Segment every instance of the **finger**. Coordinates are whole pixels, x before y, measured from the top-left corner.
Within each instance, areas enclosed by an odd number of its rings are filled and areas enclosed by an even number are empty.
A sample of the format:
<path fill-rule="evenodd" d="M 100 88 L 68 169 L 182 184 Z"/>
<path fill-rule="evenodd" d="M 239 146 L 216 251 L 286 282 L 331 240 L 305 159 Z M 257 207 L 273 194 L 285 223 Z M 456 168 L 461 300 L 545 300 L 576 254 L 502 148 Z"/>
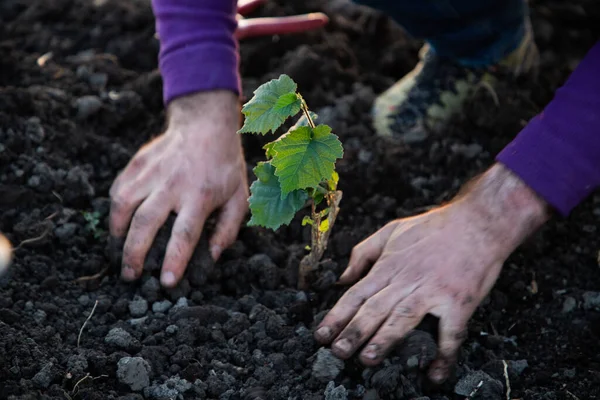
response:
<path fill-rule="evenodd" d="M 238 28 L 235 35 L 239 39 L 244 39 L 250 37 L 263 36 L 303 32 L 319 28 L 323 26 L 328 22 L 328 18 L 325 14 L 319 13 L 312 13 L 303 15 L 284 17 L 262 18 L 242 19 L 238 21 Z"/>
<path fill-rule="evenodd" d="M 0 234 L 0 277 L 4 274 L 8 268 L 11 262 L 12 254 L 12 247 L 10 243 L 6 237 Z"/>
<path fill-rule="evenodd" d="M 143 270 L 144 263 L 148 252 L 160 227 L 165 223 L 172 209 L 168 193 L 162 192 L 158 192 L 146 199 L 136 211 L 131 222 L 123 250 L 122 271 L 122 278 L 126 280 L 134 280 L 138 278 Z"/>
<path fill-rule="evenodd" d="M 347 326 L 343 330 L 336 339 L 332 346 L 332 352 L 338 357 L 344 359 L 351 357 L 361 345 L 367 341 L 377 330 L 386 319 L 397 301 L 395 294 L 388 286 L 367 300 L 358 311 Z"/>
<path fill-rule="evenodd" d="M 419 295 L 414 294 L 407 297 L 393 306 L 389 316 L 361 353 L 360 358 L 365 365 L 371 366 L 379 364 L 394 347 L 399 342 L 403 339 L 405 335 L 415 328 L 421 321 L 428 310 Z"/>
<path fill-rule="evenodd" d="M 245 15 L 251 12 L 256 9 L 256 8 L 262 4 L 266 3 L 266 0 L 238 0 L 237 7 L 237 12 L 242 15 Z"/>
<path fill-rule="evenodd" d="M 109 219 L 109 229 L 111 236 L 118 238 L 124 237 L 126 233 L 135 210 L 142 202 L 148 194 L 147 189 L 141 189 L 136 183 L 128 186 L 123 185 L 113 186 L 110 192 L 111 201 Z"/>
<path fill-rule="evenodd" d="M 434 383 L 439 384 L 443 383 L 448 377 L 453 366 L 455 364 L 460 347 L 466 338 L 468 333 L 465 320 L 459 316 L 453 315 L 447 315 L 440 318 L 439 332 L 438 355 L 431 365 L 428 372 L 429 377 Z"/>
<path fill-rule="evenodd" d="M 349 262 L 346 269 L 339 279 L 338 283 L 343 284 L 348 284 L 357 281 L 363 275 L 366 268 L 380 257 L 387 242 L 391 234 L 397 225 L 393 223 L 388 224 L 353 248 Z"/>
<path fill-rule="evenodd" d="M 235 196 L 225 204 L 220 213 L 218 219 L 216 229 L 210 241 L 210 249 L 212 258 L 216 261 L 220 256 L 223 250 L 231 245 L 235 240 L 239 232 L 241 224 L 245 217 L 248 209 L 247 194 L 244 186 L 240 186 Z"/>
<path fill-rule="evenodd" d="M 389 284 L 389 280 L 387 276 L 377 275 L 368 275 L 348 290 L 328 313 L 320 324 L 315 333 L 315 339 L 324 344 L 331 342 L 345 327 L 366 301 L 384 288 Z"/>
<path fill-rule="evenodd" d="M 175 287 L 183 275 L 190 259 L 198 242 L 207 217 L 209 213 L 205 203 L 186 207 L 183 207 L 175 221 L 167 247 L 161 274 L 161 282 L 164 287 Z"/>

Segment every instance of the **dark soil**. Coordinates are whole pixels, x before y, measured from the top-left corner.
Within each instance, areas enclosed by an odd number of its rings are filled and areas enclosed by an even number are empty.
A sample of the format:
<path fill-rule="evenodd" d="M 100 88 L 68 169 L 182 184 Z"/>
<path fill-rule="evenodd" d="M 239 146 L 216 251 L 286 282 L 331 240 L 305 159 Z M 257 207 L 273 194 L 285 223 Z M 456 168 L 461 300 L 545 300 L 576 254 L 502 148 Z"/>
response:
<path fill-rule="evenodd" d="M 413 68 L 420 45 L 384 16 L 363 8 L 333 13 L 336 2 L 328 2 L 331 22 L 325 30 L 302 35 L 257 39 L 241 44 L 245 96 L 266 80 L 285 72 L 298 82 L 303 96 L 343 140 L 346 152 L 339 166 L 344 199 L 326 259 L 310 293 L 295 291 L 295 271 L 309 235 L 297 222 L 277 233 L 247 227 L 217 265 L 212 265 L 203 241 L 182 284 L 176 290 L 162 291 L 156 279 L 168 230 L 162 232 L 150 256 L 143 280 L 133 284 L 122 283 L 110 259 L 116 255 L 107 244 L 108 190 L 115 176 L 143 142 L 160 133 L 164 122 L 153 17 L 148 1 L 4 0 L 0 3 L 0 228 L 18 248 L 10 275 L 0 281 L 0 399 L 139 399 L 143 398 L 272 399 L 451 399 L 464 398 L 482 381 L 474 398 L 505 399 L 504 359 L 507 363 L 513 399 L 591 399 L 600 397 L 600 293 L 600 274 L 598 270 L 600 195 L 593 196 L 566 220 L 555 219 L 510 258 L 494 290 L 472 319 L 456 375 L 440 388 L 430 385 L 419 370 L 435 355 L 434 338 L 423 330 L 415 331 L 381 367 L 366 370 L 355 359 L 343 363 L 313 342 L 311 329 L 342 293 L 331 285 L 345 266 L 352 246 L 391 219 L 411 215 L 450 199 L 461 185 L 493 162 L 493 157 L 551 98 L 554 91 L 600 35 L 600 6 L 595 1 L 532 1 L 532 16 L 543 63 L 538 81 L 504 82 L 497 91 L 499 106 L 485 90 L 444 134 L 410 146 L 390 146 L 374 138 L 368 111 L 373 97 Z M 292 2 L 280 0 L 262 8 L 256 15 L 280 15 L 324 9 L 320 1 Z M 244 138 L 250 166 L 262 157 L 261 138 Z M 96 310 L 78 340 L 79 330 L 97 302 Z M 81 281 L 76 279 L 100 273 L 99 277 Z"/>

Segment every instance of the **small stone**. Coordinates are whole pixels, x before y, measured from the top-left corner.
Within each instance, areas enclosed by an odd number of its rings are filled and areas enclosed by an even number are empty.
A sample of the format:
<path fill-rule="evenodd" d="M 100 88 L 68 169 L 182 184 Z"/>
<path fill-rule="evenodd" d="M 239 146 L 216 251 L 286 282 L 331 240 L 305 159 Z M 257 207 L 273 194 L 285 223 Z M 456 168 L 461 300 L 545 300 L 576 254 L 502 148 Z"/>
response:
<path fill-rule="evenodd" d="M 80 120 L 84 120 L 95 114 L 100 110 L 102 106 L 102 102 L 100 98 L 96 96 L 91 95 L 87 95 L 79 98 L 75 101 L 75 107 L 77 110 L 77 118 Z"/>
<path fill-rule="evenodd" d="M 600 292 L 596 292 L 588 291 L 583 294 L 583 299 L 584 303 L 583 305 L 585 310 L 591 310 L 593 309 L 600 308 Z"/>
<path fill-rule="evenodd" d="M 164 300 L 162 301 L 158 301 L 153 303 L 152 307 L 152 311 L 156 313 L 165 313 L 174 305 L 168 300 Z"/>
<path fill-rule="evenodd" d="M 108 80 L 108 75 L 104 73 L 94 73 L 90 75 L 89 74 L 88 81 L 91 86 L 92 86 L 97 89 L 102 89 L 106 87 Z"/>
<path fill-rule="evenodd" d="M 312 376 L 318 380 L 323 382 L 327 382 L 335 379 L 344 367 L 344 361 L 334 356 L 330 350 L 322 347 L 318 350 L 315 361 L 312 367 Z"/>
<path fill-rule="evenodd" d="M 148 301 L 153 302 L 158 299 L 158 295 L 160 291 L 160 283 L 158 279 L 154 277 L 150 277 L 149 279 L 145 281 L 141 288 L 141 293 Z"/>
<path fill-rule="evenodd" d="M 42 369 L 32 378 L 32 382 L 37 386 L 41 388 L 48 388 L 53 380 L 53 375 L 52 371 L 53 367 L 53 362 L 49 362 L 44 365 Z"/>
<path fill-rule="evenodd" d="M 186 297 L 182 297 L 177 300 L 175 304 L 169 311 L 169 315 L 175 315 L 178 311 L 183 310 L 183 309 L 188 307 L 188 300 Z"/>
<path fill-rule="evenodd" d="M 134 350 L 140 347 L 140 345 L 137 339 L 133 338 L 130 333 L 121 328 L 114 328 L 110 330 L 105 338 L 105 343 L 110 344 L 123 349 L 128 350 Z"/>
<path fill-rule="evenodd" d="M 70 356 L 67 362 L 67 369 L 71 374 L 75 376 L 82 375 L 88 368 L 88 362 L 85 356 L 78 354 Z"/>
<path fill-rule="evenodd" d="M 178 332 L 179 329 L 177 325 L 170 325 L 166 327 L 165 332 L 168 334 L 172 335 Z"/>
<path fill-rule="evenodd" d="M 120 382 L 129 386 L 134 391 L 139 391 L 149 386 L 150 380 L 150 375 L 151 367 L 147 361 L 140 357 L 123 357 L 118 362 L 117 377 Z"/>
<path fill-rule="evenodd" d="M 461 396 L 469 396 L 477 387 L 477 398 L 489 400 L 501 400 L 504 389 L 502 383 L 482 371 L 473 371 L 462 377 L 455 386 L 454 391 L 457 394 Z"/>
<path fill-rule="evenodd" d="M 575 378 L 576 374 L 576 369 L 574 368 L 570 368 L 572 369 L 566 369 L 563 371 L 563 375 L 567 378 L 571 379 Z"/>
<path fill-rule="evenodd" d="M 64 243 L 74 236 L 76 233 L 78 228 L 77 224 L 69 222 L 59 226 L 54 230 L 54 233 L 59 240 Z"/>
<path fill-rule="evenodd" d="M 192 388 L 193 385 L 186 380 L 176 376 L 170 378 L 165 382 L 163 384 L 150 386 L 144 389 L 144 396 L 149 399 L 177 399 Z"/>
<path fill-rule="evenodd" d="M 148 302 L 144 298 L 137 296 L 135 296 L 133 300 L 129 302 L 129 311 L 132 317 L 141 317 L 145 315 L 147 313 L 148 309 Z"/>
<path fill-rule="evenodd" d="M 363 400 L 380 400 L 380 398 L 376 389 L 370 389 L 366 391 L 363 397 Z"/>
<path fill-rule="evenodd" d="M 402 367 L 398 365 L 390 365 L 374 373 L 370 380 L 372 387 L 376 388 L 381 396 L 387 396 L 389 395 L 398 388 L 402 388 L 400 376 L 402 371 Z"/>
<path fill-rule="evenodd" d="M 39 324 L 40 324 L 46 319 L 47 315 L 45 311 L 41 310 L 38 310 L 34 312 L 33 319 Z"/>
<path fill-rule="evenodd" d="M 84 294 L 80 296 L 79 295 L 78 300 L 79 304 L 83 306 L 87 306 L 90 302 L 90 297 L 86 294 Z"/>
<path fill-rule="evenodd" d="M 144 324 L 148 318 L 148 316 L 144 316 L 144 317 L 130 319 L 128 322 L 131 326 L 140 326 Z"/>
<path fill-rule="evenodd" d="M 573 311 L 576 308 L 577 304 L 576 300 L 572 297 L 568 296 L 570 297 L 566 297 L 564 302 L 563 305 L 562 312 L 565 313 L 569 313 Z"/>
<path fill-rule="evenodd" d="M 527 367 L 528 369 L 528 364 L 527 360 L 520 360 L 512 361 L 513 360 L 509 361 L 508 360 L 509 370 L 518 376 L 522 374 Z"/>
<path fill-rule="evenodd" d="M 324 393 L 325 400 L 347 400 L 348 396 L 348 391 L 344 386 L 340 385 L 336 387 L 334 381 L 330 381 L 327 386 Z"/>

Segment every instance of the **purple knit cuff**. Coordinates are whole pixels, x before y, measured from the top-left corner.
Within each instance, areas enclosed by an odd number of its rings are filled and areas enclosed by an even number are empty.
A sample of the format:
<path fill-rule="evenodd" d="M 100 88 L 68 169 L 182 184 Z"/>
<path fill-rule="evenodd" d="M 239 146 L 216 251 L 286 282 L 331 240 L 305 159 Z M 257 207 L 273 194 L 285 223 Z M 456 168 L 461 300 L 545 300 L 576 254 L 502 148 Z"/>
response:
<path fill-rule="evenodd" d="M 238 70 L 238 57 L 236 52 L 215 44 L 207 44 L 187 47 L 162 57 L 159 64 L 163 80 L 163 96 L 165 105 L 177 97 L 201 91 L 220 89 L 230 90 L 239 95 L 241 91 Z"/>
<path fill-rule="evenodd" d="M 587 161 L 581 158 L 581 153 L 570 146 L 568 140 L 562 140 L 553 135 L 544 134 L 543 114 L 534 118 L 516 138 L 497 155 L 496 160 L 504 165 L 518 176 L 535 192 L 563 216 L 567 216 L 571 211 L 575 207 L 594 191 L 596 185 L 592 179 L 598 174 Z"/>
<path fill-rule="evenodd" d="M 165 105 L 177 97 L 201 91 L 220 89 L 230 90 L 239 95 L 241 91 L 241 81 L 239 75 L 239 61 L 238 44 L 235 38 L 237 0 L 151 0 L 156 18 L 156 28 L 160 42 L 159 66 L 163 79 L 163 96 Z"/>

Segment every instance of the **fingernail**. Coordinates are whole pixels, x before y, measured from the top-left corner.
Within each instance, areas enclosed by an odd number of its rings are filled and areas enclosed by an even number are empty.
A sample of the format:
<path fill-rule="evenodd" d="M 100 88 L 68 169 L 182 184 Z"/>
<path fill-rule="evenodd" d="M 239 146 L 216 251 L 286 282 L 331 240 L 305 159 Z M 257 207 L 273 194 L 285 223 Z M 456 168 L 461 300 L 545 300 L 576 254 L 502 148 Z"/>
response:
<path fill-rule="evenodd" d="M 175 276 L 173 272 L 167 271 L 168 272 L 164 272 L 161 276 L 161 281 L 162 285 L 167 286 L 173 286 L 176 282 L 176 280 Z"/>
<path fill-rule="evenodd" d="M 317 336 L 324 340 L 329 340 L 331 336 L 332 333 L 330 328 L 326 326 L 319 328 L 316 332 Z"/>
<path fill-rule="evenodd" d="M 121 275 L 124 280 L 131 281 L 136 279 L 136 273 L 134 269 L 130 266 L 128 264 L 124 264 L 121 271 Z"/>
<path fill-rule="evenodd" d="M 378 358 L 378 352 L 379 346 L 375 344 L 371 344 L 367 346 L 363 352 L 363 356 L 366 358 L 373 360 L 377 358 Z"/>
<path fill-rule="evenodd" d="M 218 245 L 212 245 L 210 249 L 212 258 L 216 261 L 220 256 L 222 251 L 222 247 Z"/>
<path fill-rule="evenodd" d="M 349 340 L 344 338 L 336 342 L 334 346 L 340 351 L 344 353 L 349 353 L 351 349 L 351 344 Z"/>

